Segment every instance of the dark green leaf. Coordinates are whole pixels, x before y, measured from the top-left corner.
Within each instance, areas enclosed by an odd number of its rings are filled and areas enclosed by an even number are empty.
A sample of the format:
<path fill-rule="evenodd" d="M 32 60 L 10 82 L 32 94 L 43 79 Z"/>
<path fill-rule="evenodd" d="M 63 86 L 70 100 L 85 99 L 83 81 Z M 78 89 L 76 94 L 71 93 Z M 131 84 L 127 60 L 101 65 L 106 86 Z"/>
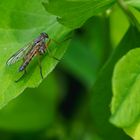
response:
<path fill-rule="evenodd" d="M 75 31 L 75 34 L 70 44 L 69 48 L 66 53 L 64 57 L 63 63 L 64 67 L 77 77 L 81 81 L 89 88 L 91 88 L 93 85 L 96 79 L 98 71 L 103 62 L 108 58 L 111 48 L 110 46 L 108 33 L 109 23 L 109 19 L 105 17 L 94 17 L 92 18 L 86 22 L 82 28 Z"/>

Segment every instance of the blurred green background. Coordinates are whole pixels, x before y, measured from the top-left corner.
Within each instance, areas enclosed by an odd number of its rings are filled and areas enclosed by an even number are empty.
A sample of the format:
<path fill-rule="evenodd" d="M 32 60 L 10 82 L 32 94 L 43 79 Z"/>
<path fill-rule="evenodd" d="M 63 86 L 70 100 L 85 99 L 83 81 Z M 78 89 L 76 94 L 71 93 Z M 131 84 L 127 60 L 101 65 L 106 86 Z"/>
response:
<path fill-rule="evenodd" d="M 100 70 L 107 60 L 111 54 L 114 49 L 118 44 L 128 28 L 129 24 L 121 10 L 116 6 L 114 6 L 111 12 L 111 15 L 109 16 L 105 13 L 99 16 L 92 17 L 80 28 L 74 31 L 73 30 L 73 35 L 68 48 L 63 58 L 52 73 L 45 79 L 38 88 L 31 89 L 27 89 L 18 97 L 12 101 L 5 107 L 0 111 L 0 139 L 3 140 L 114 140 L 128 140 L 130 139 L 122 130 L 115 128 L 115 135 L 113 133 L 109 133 L 109 131 L 103 132 L 105 129 L 108 130 L 108 127 L 102 123 L 100 127 L 96 121 L 96 115 L 92 109 L 93 108 L 98 108 L 91 103 L 97 100 L 92 96 L 94 93 L 92 88 L 98 76 Z M 99 99 L 101 103 L 106 101 L 106 97 Z M 106 120 L 110 128 L 114 128 L 109 122 L 110 121 Z M 102 104 L 97 104 L 103 108 Z M 105 112 L 105 116 L 109 112 Z M 116 134 L 119 137 L 115 137 Z"/>

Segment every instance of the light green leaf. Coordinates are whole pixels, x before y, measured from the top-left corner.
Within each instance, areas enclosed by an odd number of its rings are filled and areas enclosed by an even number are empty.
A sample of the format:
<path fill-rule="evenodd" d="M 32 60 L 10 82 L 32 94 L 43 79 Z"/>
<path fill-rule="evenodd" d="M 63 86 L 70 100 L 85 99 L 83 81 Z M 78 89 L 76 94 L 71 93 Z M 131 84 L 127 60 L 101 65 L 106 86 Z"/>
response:
<path fill-rule="evenodd" d="M 120 7 L 117 6 L 119 5 L 115 5 L 112 9 L 112 11 L 110 15 L 110 28 L 111 38 L 111 42 L 114 48 L 115 47 L 120 43 L 120 42 L 124 35 L 127 31 L 129 27 L 129 22 L 126 16 Z"/>
<path fill-rule="evenodd" d="M 105 65 L 102 70 L 93 88 L 93 93 L 92 93 L 90 98 L 91 100 L 90 108 L 93 115 L 94 122 L 94 127 L 96 127 L 96 130 L 100 132 L 106 139 L 114 140 L 116 137 L 116 140 L 121 139 L 125 139 L 126 137 L 121 131 L 109 123 L 110 111 L 110 105 L 112 93 L 112 89 L 111 84 L 113 70 L 116 63 L 120 58 L 130 50 L 133 48 L 139 47 L 140 41 L 140 34 L 138 31 L 131 27 L 124 37 L 123 38 L 121 42 L 112 55 L 109 60 Z"/>
<path fill-rule="evenodd" d="M 124 128 L 125 132 L 129 135 L 135 140 L 140 140 L 140 132 L 139 134 L 140 130 L 140 119 L 139 119 L 135 122 L 136 123 L 132 125 L 132 126 Z"/>
<path fill-rule="evenodd" d="M 56 108 L 58 101 L 57 101 L 60 95 L 60 85 L 57 80 L 55 75 L 50 74 L 40 85 L 38 88 L 30 89 L 25 90 L 22 95 L 15 99 L 2 109 L 0 111 L 0 129 L 8 131 L 20 132 L 27 131 L 38 131 L 43 129 L 47 127 L 53 122 L 55 118 Z M 47 87 L 47 92 L 46 90 Z"/>
<path fill-rule="evenodd" d="M 1 35 L 0 44 L 0 53 L 1 51 L 0 58 L 0 82 L 1 86 L 0 99 L 0 108 L 1 108 L 5 105 L 11 100 L 20 94 L 28 87 L 34 87 L 38 86 L 41 82 L 42 81 L 39 73 L 39 69 L 38 65 L 36 61 L 32 62 L 31 63 L 27 70 L 27 74 L 22 80 L 17 83 L 13 82 L 16 80 L 21 76 L 21 73 L 18 73 L 18 69 L 20 65 L 20 63 L 14 65 L 10 67 L 6 67 L 6 62 L 9 57 L 19 49 L 29 42 L 33 40 L 35 38 L 41 33 L 39 32 L 46 32 L 49 34 L 50 38 L 54 38 L 55 40 L 60 41 L 69 31 L 69 30 L 61 25 L 56 21 L 55 17 L 47 13 L 42 5 L 40 0 L 33 0 L 35 1 L 29 0 L 28 1 L 22 0 L 19 1 L 15 0 L 1 0 L 0 3 L 0 9 L 1 7 L 0 13 L 1 17 L 0 24 L 0 37 Z M 58 62 L 55 60 L 47 56 L 47 53 L 42 59 L 42 62 L 43 74 L 45 78 L 54 68 Z M 56 44 L 52 42 L 50 46 L 50 49 L 55 57 L 60 58 L 62 57 L 67 47 L 63 42 L 63 46 L 54 45 Z"/>
<path fill-rule="evenodd" d="M 77 28 L 83 25 L 84 22 L 91 17 L 95 15 L 99 14 L 104 11 L 108 8 L 116 1 L 114 0 L 80 0 L 56 0 L 49 0 L 46 2 L 44 2 L 44 5 L 47 11 L 57 16 L 58 17 L 58 21 L 66 26 L 70 27 L 71 28 Z"/>
<path fill-rule="evenodd" d="M 136 140 L 140 140 L 140 134 L 139 136 L 140 126 L 140 93 L 139 95 L 140 87 L 140 80 L 139 76 L 140 70 L 140 48 L 136 48 L 138 49 L 134 49 L 127 53 L 125 56 L 121 58 L 115 67 L 114 73 L 113 76 L 113 92 L 112 107 L 111 109 L 112 113 L 111 122 L 120 127 L 124 128 L 128 134 L 134 138 Z"/>
<path fill-rule="evenodd" d="M 139 77 L 140 69 L 140 59 L 139 55 L 140 53 L 140 49 L 138 48 L 133 50 L 132 50 L 125 55 L 125 56 L 121 58 L 117 64 L 116 64 L 113 76 L 112 85 L 113 83 L 113 93 L 112 106 L 111 110 L 112 114 L 111 121 L 118 126 L 123 127 L 127 127 L 131 125 L 137 120 L 140 113 L 140 105 L 139 100 L 140 102 L 140 96 L 139 92 L 140 88 L 139 87 L 140 81 Z"/>
<path fill-rule="evenodd" d="M 133 14 L 136 18 L 139 23 L 140 23 L 140 11 L 132 7 L 130 7 L 130 9 Z"/>

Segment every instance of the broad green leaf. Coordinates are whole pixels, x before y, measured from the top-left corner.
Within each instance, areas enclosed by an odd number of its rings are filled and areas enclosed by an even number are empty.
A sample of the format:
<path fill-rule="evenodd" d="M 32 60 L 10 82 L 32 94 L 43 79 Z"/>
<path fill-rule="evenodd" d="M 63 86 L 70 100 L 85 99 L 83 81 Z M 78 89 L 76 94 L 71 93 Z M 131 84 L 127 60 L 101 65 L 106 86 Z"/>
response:
<path fill-rule="evenodd" d="M 90 106 L 94 121 L 94 126 L 101 136 L 103 136 L 103 138 L 112 140 L 125 139 L 126 137 L 120 129 L 118 129 L 109 123 L 110 111 L 110 105 L 112 93 L 112 89 L 111 84 L 113 70 L 116 63 L 123 55 L 127 53 L 130 49 L 139 47 L 140 42 L 139 37 L 140 39 L 140 34 L 138 31 L 131 27 L 122 40 L 119 45 L 114 52 L 109 60 L 105 65 L 100 73 L 98 78 L 93 88 L 93 93 L 90 98 L 91 98 L 91 101 Z"/>
<path fill-rule="evenodd" d="M 115 68 L 113 76 L 113 91 L 112 108 L 112 113 L 111 122 L 112 122 L 116 125 L 125 129 L 129 135 L 130 135 L 136 140 L 140 140 L 140 134 L 139 136 L 140 126 L 140 105 L 139 100 L 140 102 L 140 96 L 139 92 L 140 90 L 139 86 L 140 82 L 139 76 L 140 68 L 139 70 L 140 62 L 140 58 L 139 56 L 140 52 L 140 48 L 136 48 L 138 49 L 131 50 L 130 52 L 120 59 Z"/>
<path fill-rule="evenodd" d="M 39 73 L 39 69 L 36 58 L 30 65 L 27 70 L 27 73 L 23 79 L 17 83 L 13 82 L 16 80 L 23 74 L 19 73 L 18 74 L 18 69 L 21 63 L 18 63 L 10 67 L 7 67 L 6 64 L 7 59 L 15 52 L 26 44 L 27 44 L 35 38 L 42 32 L 46 32 L 49 34 L 50 38 L 54 38 L 55 40 L 60 41 L 69 31 L 69 30 L 61 25 L 56 21 L 55 17 L 47 13 L 41 3 L 41 0 L 33 0 L 35 1 L 29 0 L 28 1 L 22 0 L 19 1 L 15 0 L 1 0 L 0 3 L 0 9 L 1 7 L 0 13 L 1 17 L 0 24 L 0 37 L 1 35 L 0 44 L 0 53 L 1 51 L 0 58 L 0 81 L 1 85 L 0 100 L 0 108 L 1 108 L 5 105 L 11 100 L 20 94 L 28 87 L 34 87 L 38 86 L 41 82 L 42 80 Z M 58 62 L 55 60 L 47 56 L 47 54 L 42 58 L 42 62 L 43 74 L 45 78 L 54 68 Z M 58 58 L 62 57 L 67 47 L 65 43 L 61 46 L 56 45 L 52 42 L 50 45 L 51 54 Z"/>
<path fill-rule="evenodd" d="M 132 50 L 127 54 L 121 58 L 117 64 L 116 63 L 115 69 L 113 75 L 113 82 L 112 80 L 113 88 L 113 94 L 111 110 L 112 114 L 111 121 L 112 122 L 118 126 L 121 127 L 127 127 L 135 123 L 135 121 L 139 118 L 140 112 L 140 105 L 139 100 L 140 102 L 139 87 L 140 82 L 139 77 L 140 68 L 139 70 L 140 63 L 140 59 L 139 55 L 140 53 L 140 49 L 138 48 L 133 50 Z"/>
<path fill-rule="evenodd" d="M 15 99 L 2 109 L 0 111 L 0 129 L 7 131 L 21 132 L 34 131 L 39 131 L 46 128 L 51 124 L 52 124 L 55 118 L 56 108 L 58 101 L 57 102 L 59 95 L 60 97 L 60 87 L 59 89 L 60 84 L 57 81 L 56 76 L 51 74 L 51 75 L 47 76 L 49 77 L 43 81 L 38 88 L 30 89 L 25 90 L 22 95 Z M 47 91 L 46 89 L 47 87 Z"/>
<path fill-rule="evenodd" d="M 77 28 L 83 25 L 84 22 L 91 17 L 95 15 L 99 14 L 104 11 L 108 8 L 110 8 L 115 1 L 116 0 L 56 0 L 46 0 L 48 1 L 43 3 L 47 11 L 57 16 L 58 17 L 58 21 L 66 26 L 70 27 L 71 28 Z"/>

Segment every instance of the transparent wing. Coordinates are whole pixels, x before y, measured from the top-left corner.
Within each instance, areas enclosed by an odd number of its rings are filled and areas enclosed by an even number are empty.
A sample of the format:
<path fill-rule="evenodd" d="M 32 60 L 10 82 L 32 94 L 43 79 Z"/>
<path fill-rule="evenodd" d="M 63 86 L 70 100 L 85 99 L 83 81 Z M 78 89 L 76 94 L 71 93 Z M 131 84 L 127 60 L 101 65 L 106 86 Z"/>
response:
<path fill-rule="evenodd" d="M 19 50 L 14 54 L 10 57 L 6 63 L 8 65 L 14 64 L 15 63 L 23 58 L 24 58 L 24 57 L 29 50 L 31 49 L 32 45 L 32 43 L 29 43 L 29 44 Z"/>

